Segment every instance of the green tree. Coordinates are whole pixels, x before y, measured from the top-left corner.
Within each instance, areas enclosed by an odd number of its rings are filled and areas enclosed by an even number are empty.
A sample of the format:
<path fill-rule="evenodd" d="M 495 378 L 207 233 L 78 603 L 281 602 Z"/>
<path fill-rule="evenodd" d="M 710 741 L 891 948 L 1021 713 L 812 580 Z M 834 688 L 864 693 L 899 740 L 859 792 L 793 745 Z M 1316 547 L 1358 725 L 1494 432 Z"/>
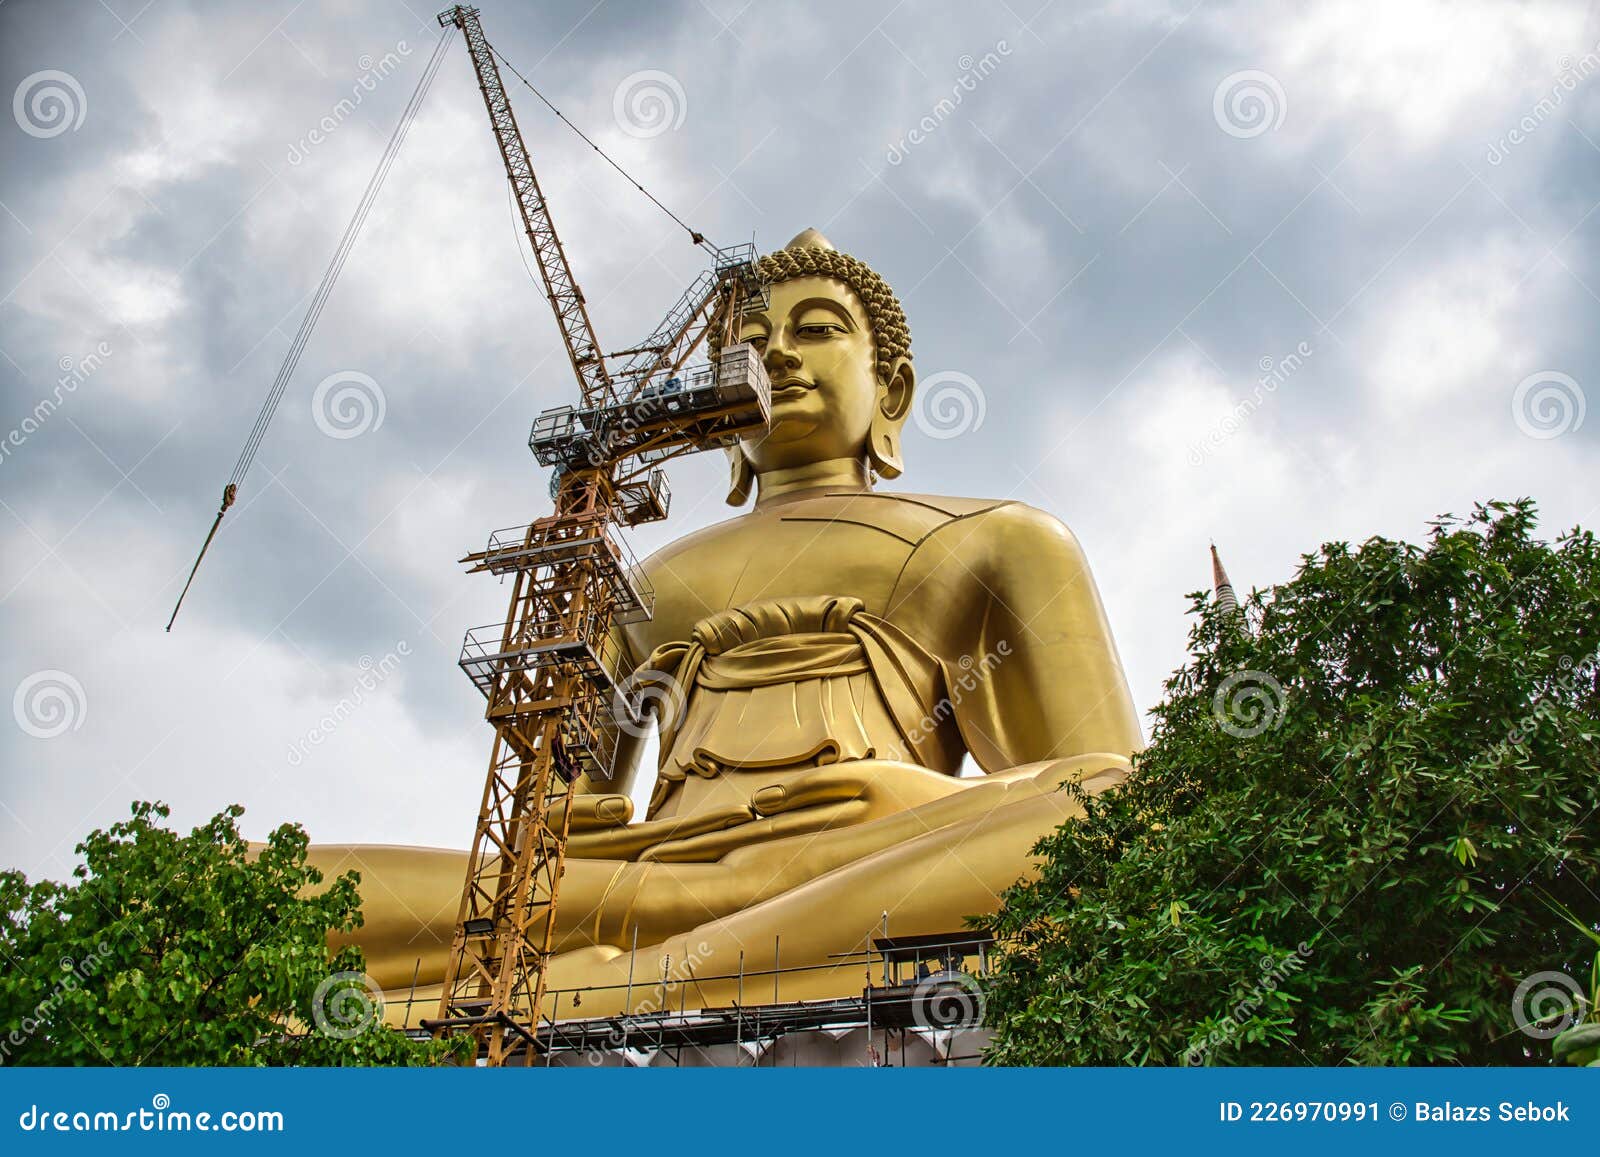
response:
<path fill-rule="evenodd" d="M 1001 1064 L 1265 1064 L 1550 1063 L 1552 1030 L 1570 1021 L 1594 949 L 1582 932 L 1600 920 L 1600 556 L 1593 534 L 1577 528 L 1551 544 L 1534 538 L 1534 504 L 1525 500 L 1437 521 L 1426 547 L 1383 539 L 1325 545 L 1286 583 L 1254 595 L 1232 616 L 1198 594 L 1188 662 L 1168 680 L 1151 739 L 1124 790 L 1087 802 L 1088 816 L 1041 841 L 1042 874 L 1009 890 L 999 914 L 981 921 L 1003 946 L 987 1008 L 997 1035 L 987 1060 Z M 1556 916 L 1552 902 L 1580 915 L 1578 928 Z"/>
<path fill-rule="evenodd" d="M 297 825 L 283 825 L 254 853 L 235 825 L 243 809 L 235 805 L 185 836 L 162 825 L 170 811 L 162 804 L 135 803 L 130 819 L 90 834 L 76 849 L 82 860 L 70 883 L 30 882 L 18 871 L 0 872 L 0 1061 L 7 1064 L 98 1065 L 408 1065 L 437 1063 L 460 1055 L 460 1046 L 412 1041 L 381 1025 L 380 1006 L 364 982 L 360 950 L 348 947 L 330 955 L 325 937 L 360 926 L 358 874 L 346 873 L 318 892 L 322 874 L 306 864 L 307 836 Z"/>

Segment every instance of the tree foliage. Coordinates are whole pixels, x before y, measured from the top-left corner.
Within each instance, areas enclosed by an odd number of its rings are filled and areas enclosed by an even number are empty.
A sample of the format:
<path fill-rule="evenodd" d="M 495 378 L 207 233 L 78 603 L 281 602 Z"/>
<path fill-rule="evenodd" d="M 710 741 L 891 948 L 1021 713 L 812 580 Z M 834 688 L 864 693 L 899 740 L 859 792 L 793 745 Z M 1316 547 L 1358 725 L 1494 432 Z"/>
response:
<path fill-rule="evenodd" d="M 1552 544 L 1535 539 L 1533 503 L 1523 500 L 1437 521 L 1426 547 L 1374 537 L 1358 547 L 1336 542 L 1305 558 L 1291 581 L 1252 596 L 1234 616 L 1197 594 L 1188 663 L 1169 679 L 1148 747 L 1124 790 L 1086 802 L 1089 815 L 1041 841 L 1042 874 L 1011 889 L 986 925 L 1003 944 L 988 1008 L 997 1036 L 987 1060 L 1003 1064 L 1264 1064 L 1550 1063 L 1549 1031 L 1589 970 L 1595 947 L 1556 911 L 1559 906 L 1600 927 L 1600 555 L 1592 533 L 1575 529 Z"/>
<path fill-rule="evenodd" d="M 361 952 L 350 946 L 330 955 L 327 933 L 346 932 L 360 925 L 358 874 L 346 873 L 318 892 L 322 874 L 306 864 L 307 836 L 297 825 L 283 825 L 254 853 L 235 825 L 243 809 L 233 806 L 185 836 L 162 826 L 170 811 L 162 804 L 135 803 L 130 819 L 90 834 L 76 849 L 82 859 L 71 882 L 28 882 L 19 871 L 0 872 L 0 1063 L 64 1065 L 384 1065 L 440 1063 L 453 1053 L 443 1045 L 412 1041 L 383 1027 L 363 979 Z"/>

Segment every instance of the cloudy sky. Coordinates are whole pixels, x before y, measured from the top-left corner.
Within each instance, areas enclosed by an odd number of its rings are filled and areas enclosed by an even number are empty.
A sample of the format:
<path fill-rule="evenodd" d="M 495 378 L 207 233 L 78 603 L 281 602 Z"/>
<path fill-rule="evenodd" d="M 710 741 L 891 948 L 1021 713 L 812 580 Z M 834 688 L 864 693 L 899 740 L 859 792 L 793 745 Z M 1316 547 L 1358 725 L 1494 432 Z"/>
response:
<path fill-rule="evenodd" d="M 1379 534 L 1421 538 L 1431 517 L 1493 497 L 1535 496 L 1549 530 L 1599 521 L 1600 377 L 1600 9 L 1588 0 L 1553 3 L 943 3 L 485 3 L 487 34 L 563 111 L 713 240 L 777 246 L 809 224 L 880 269 L 905 300 L 924 391 L 900 489 L 1019 499 L 1059 515 L 1086 545 L 1141 709 L 1184 655 L 1186 593 L 1207 585 L 1212 537 L 1241 588 L 1280 581 L 1320 542 Z M 162 629 L 252 421 L 353 207 L 439 36 L 431 8 L 390 0 L 181 4 L 173 0 L 8 0 L 0 15 L 0 240 L 0 688 L 13 710 L 0 729 L 0 862 L 51 876 L 70 869 L 74 841 L 142 797 L 166 799 L 184 824 L 241 801 L 252 835 L 293 818 L 321 839 L 462 846 L 469 836 L 490 739 L 477 694 L 454 665 L 464 629 L 503 617 L 504 590 L 455 564 L 489 532 L 546 513 L 545 478 L 524 447 L 531 417 L 574 391 L 550 316 L 526 269 L 502 171 L 464 48 L 454 43 L 174 633 Z M 700 268 L 686 238 L 519 87 L 511 97 L 607 348 L 637 340 Z M 640 553 L 723 516 L 720 457 L 674 466 L 674 517 L 635 538 Z"/>

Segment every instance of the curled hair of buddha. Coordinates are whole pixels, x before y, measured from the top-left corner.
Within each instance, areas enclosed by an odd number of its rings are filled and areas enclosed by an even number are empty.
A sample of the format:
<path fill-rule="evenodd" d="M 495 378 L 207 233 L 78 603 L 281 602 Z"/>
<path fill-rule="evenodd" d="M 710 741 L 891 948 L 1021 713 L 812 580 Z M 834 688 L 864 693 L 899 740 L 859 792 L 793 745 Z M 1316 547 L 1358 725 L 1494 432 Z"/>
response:
<path fill-rule="evenodd" d="M 760 257 L 757 267 L 760 278 L 769 285 L 811 276 L 837 280 L 849 288 L 863 307 L 874 340 L 875 375 L 881 389 L 887 391 L 881 400 L 863 449 L 867 465 L 875 477 L 898 478 L 903 470 L 899 449 L 899 433 L 910 405 L 911 374 L 896 374 L 896 362 L 911 358 L 909 326 L 900 302 L 885 280 L 862 260 L 840 252 L 817 229 L 805 229 L 784 248 Z M 755 482 L 753 468 L 741 445 L 728 447 L 730 478 L 726 502 L 739 507 L 748 501 Z"/>
<path fill-rule="evenodd" d="M 788 247 L 762 256 L 758 267 L 761 278 L 771 284 L 806 276 L 819 276 L 837 279 L 850 287 L 865 308 L 875 341 L 877 377 L 882 382 L 888 381 L 894 362 L 901 357 L 910 358 L 911 336 L 906 318 L 899 300 L 884 279 L 859 259 L 832 249 L 821 235 L 809 230 Z M 811 235 L 822 241 L 822 245 L 803 244 Z"/>

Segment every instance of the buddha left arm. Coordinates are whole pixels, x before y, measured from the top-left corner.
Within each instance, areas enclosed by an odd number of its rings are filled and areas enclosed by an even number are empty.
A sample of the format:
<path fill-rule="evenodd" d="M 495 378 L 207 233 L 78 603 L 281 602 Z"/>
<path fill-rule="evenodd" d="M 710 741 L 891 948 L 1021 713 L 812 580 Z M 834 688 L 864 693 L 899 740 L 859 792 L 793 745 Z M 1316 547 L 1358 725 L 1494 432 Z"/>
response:
<path fill-rule="evenodd" d="M 921 543 L 916 553 L 927 558 L 925 595 L 943 612 L 942 649 L 954 717 L 973 759 L 988 773 L 1028 763 L 1100 752 L 1126 756 L 1143 746 L 1136 713 L 1089 566 L 1077 539 L 1056 518 L 1020 503 L 1005 503 L 947 524 Z"/>

